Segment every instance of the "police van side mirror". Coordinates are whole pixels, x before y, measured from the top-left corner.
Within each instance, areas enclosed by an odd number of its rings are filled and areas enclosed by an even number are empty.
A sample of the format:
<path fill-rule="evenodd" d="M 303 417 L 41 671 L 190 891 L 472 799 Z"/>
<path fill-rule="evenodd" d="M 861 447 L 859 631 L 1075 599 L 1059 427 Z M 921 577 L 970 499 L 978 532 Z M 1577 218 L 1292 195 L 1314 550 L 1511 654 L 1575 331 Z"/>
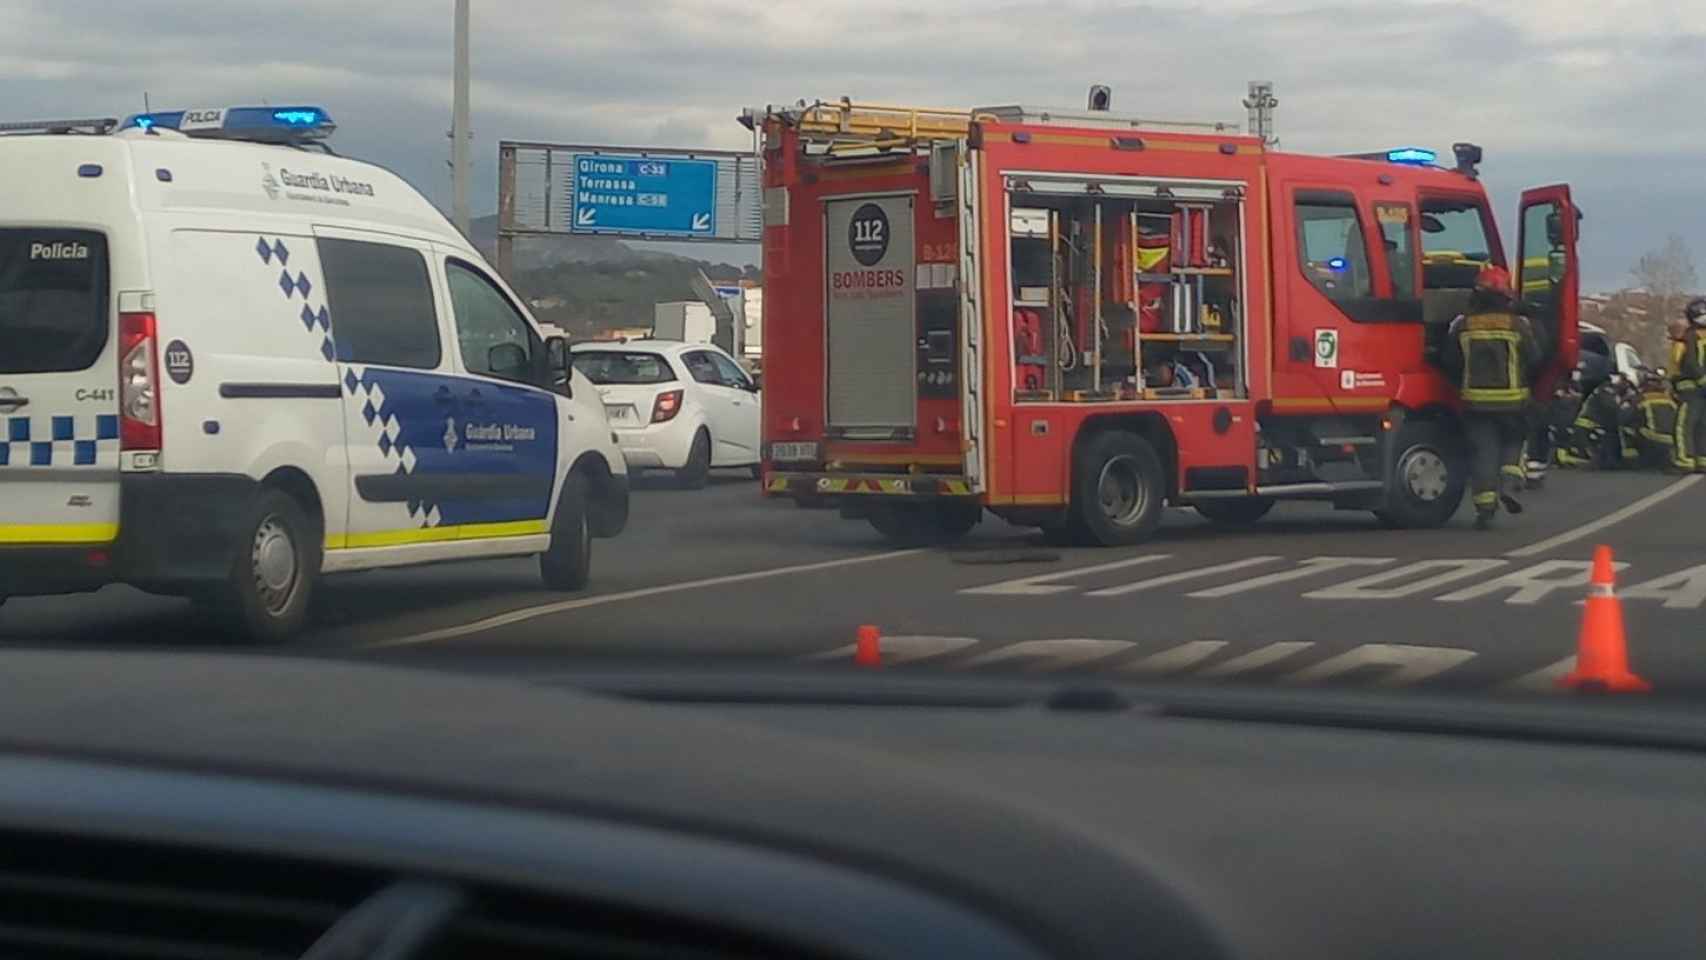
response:
<path fill-rule="evenodd" d="M 570 354 L 566 338 L 559 336 L 549 336 L 545 341 L 548 374 L 551 386 L 563 395 L 572 397 L 572 376 L 570 370 Z"/>
<path fill-rule="evenodd" d="M 492 375 L 508 379 L 529 380 L 529 362 L 526 350 L 519 345 L 512 343 L 502 343 L 492 346 L 488 351 L 488 370 Z"/>

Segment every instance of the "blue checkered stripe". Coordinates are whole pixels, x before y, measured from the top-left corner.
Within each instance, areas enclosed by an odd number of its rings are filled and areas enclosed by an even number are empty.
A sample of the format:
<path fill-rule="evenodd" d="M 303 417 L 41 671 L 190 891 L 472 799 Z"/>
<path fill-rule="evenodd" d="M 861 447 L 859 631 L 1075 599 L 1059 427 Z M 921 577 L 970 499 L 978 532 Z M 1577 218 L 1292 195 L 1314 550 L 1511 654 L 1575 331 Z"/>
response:
<path fill-rule="evenodd" d="M 366 426 L 376 437 L 374 442 L 387 461 L 395 463 L 394 473 L 401 475 L 413 474 L 418 464 L 418 457 L 413 445 L 404 435 L 404 428 L 377 372 L 352 366 L 347 368 L 342 383 L 351 398 L 360 397 L 362 402 L 360 414 Z M 406 503 L 409 518 L 423 528 L 436 527 L 441 523 L 440 507 L 436 502 L 412 500 Z"/>
<path fill-rule="evenodd" d="M 120 447 L 118 415 L 58 415 L 12 416 L 1 419 L 5 426 L 4 442 L 0 444 L 0 468 L 91 467 L 117 467 Z"/>
<path fill-rule="evenodd" d="M 332 363 L 336 357 L 335 343 L 332 336 L 329 311 L 323 303 L 316 308 L 309 299 L 315 288 L 305 272 L 297 270 L 293 276 L 289 266 L 291 254 L 283 239 L 279 238 L 269 241 L 265 236 L 257 238 L 255 250 L 264 266 L 270 267 L 276 262 L 280 269 L 276 284 L 287 300 L 294 302 L 299 295 L 302 302 L 301 311 L 295 315 L 308 333 L 320 335 L 320 351 L 325 360 Z"/>

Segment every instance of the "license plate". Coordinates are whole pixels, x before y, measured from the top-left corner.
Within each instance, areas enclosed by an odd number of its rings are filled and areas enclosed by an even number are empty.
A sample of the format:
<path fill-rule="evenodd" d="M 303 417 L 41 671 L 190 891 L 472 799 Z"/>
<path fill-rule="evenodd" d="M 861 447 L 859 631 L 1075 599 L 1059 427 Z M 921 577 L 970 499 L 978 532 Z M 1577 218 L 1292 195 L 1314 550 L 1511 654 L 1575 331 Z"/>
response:
<path fill-rule="evenodd" d="M 771 444 L 771 461 L 776 462 L 787 462 L 814 461 L 818 459 L 818 445 L 814 442 L 780 442 Z"/>
<path fill-rule="evenodd" d="M 637 421 L 634 409 L 631 405 L 621 404 L 623 405 L 606 405 L 607 419 L 613 423 L 633 424 Z"/>

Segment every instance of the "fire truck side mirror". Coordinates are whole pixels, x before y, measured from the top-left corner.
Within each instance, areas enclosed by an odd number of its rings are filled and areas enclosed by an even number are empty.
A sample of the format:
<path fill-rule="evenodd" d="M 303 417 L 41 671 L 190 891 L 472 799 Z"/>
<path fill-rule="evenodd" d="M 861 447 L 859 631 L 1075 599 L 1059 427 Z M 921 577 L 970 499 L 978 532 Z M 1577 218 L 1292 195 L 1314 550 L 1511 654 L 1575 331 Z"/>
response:
<path fill-rule="evenodd" d="M 1109 110 L 1111 105 L 1111 88 L 1105 85 L 1097 84 L 1090 87 L 1088 97 L 1088 110 L 1095 112 L 1105 112 Z"/>

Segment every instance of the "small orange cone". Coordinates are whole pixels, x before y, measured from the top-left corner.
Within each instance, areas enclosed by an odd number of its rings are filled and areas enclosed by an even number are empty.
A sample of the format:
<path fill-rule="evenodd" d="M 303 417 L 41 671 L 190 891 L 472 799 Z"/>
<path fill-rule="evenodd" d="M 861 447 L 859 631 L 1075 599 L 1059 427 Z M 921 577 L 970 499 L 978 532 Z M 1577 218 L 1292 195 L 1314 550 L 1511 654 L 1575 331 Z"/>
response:
<path fill-rule="evenodd" d="M 1629 671 L 1626 639 L 1620 601 L 1615 594 L 1615 574 L 1612 562 L 1612 550 L 1602 544 L 1595 551 L 1591 578 L 1579 637 L 1576 669 L 1559 680 L 1560 686 L 1583 692 L 1643 692 L 1651 690 L 1651 684 Z"/>
<path fill-rule="evenodd" d="M 877 667 L 881 666 L 880 631 L 875 625 L 860 625 L 857 630 L 856 638 L 855 663 L 860 666 Z"/>

